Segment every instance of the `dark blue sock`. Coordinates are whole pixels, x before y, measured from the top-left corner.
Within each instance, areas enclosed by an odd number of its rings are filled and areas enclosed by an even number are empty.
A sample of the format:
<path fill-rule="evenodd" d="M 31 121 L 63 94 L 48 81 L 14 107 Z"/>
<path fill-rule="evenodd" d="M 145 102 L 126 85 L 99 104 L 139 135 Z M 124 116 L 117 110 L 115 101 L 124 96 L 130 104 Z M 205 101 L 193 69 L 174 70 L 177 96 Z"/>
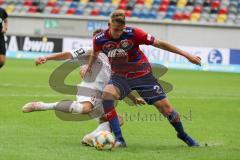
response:
<path fill-rule="evenodd" d="M 187 136 L 187 135 L 184 130 L 183 126 L 180 120 L 179 114 L 174 110 L 173 111 L 168 117 L 168 119 L 171 124 L 175 129 L 180 137 L 184 137 Z"/>
<path fill-rule="evenodd" d="M 115 112 L 114 101 L 112 100 L 104 100 L 103 102 L 103 106 L 105 114 L 106 117 L 109 122 L 111 128 L 113 133 L 114 133 L 116 140 L 123 141 L 124 141 L 123 139 L 121 130 L 120 125 L 116 111 Z"/>

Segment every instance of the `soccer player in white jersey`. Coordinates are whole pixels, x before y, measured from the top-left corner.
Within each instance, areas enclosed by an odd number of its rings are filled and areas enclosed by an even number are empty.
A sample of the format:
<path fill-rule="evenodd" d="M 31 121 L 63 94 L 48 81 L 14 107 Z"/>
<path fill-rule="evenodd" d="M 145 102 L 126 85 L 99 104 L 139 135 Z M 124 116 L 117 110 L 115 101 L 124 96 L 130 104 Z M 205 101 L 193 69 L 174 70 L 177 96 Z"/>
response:
<path fill-rule="evenodd" d="M 91 96 L 85 95 L 76 95 L 76 100 L 71 103 L 66 103 L 63 105 L 58 102 L 52 103 L 36 102 L 32 102 L 28 103 L 23 106 L 22 111 L 26 113 L 35 111 L 52 110 L 56 110 L 69 113 L 78 114 L 87 114 L 91 117 L 95 118 L 99 118 L 100 125 L 92 132 L 84 136 L 82 143 L 92 146 L 92 139 L 96 133 L 103 130 L 106 131 L 111 131 L 109 124 L 104 117 L 104 112 L 102 106 L 102 99 L 95 97 L 102 97 L 98 95 L 100 90 L 102 92 L 104 88 L 108 83 L 110 79 L 111 73 L 111 69 L 108 58 L 104 53 L 100 53 L 98 60 L 94 63 L 93 68 L 92 74 L 84 77 L 83 81 L 79 84 L 78 90 L 81 90 L 81 87 L 87 88 L 91 91 Z M 49 60 L 61 60 L 74 59 L 78 60 L 81 64 L 80 65 L 80 75 L 86 67 L 82 64 L 87 64 L 87 60 L 88 60 L 87 56 L 91 54 L 92 50 L 91 48 L 81 48 L 76 50 L 58 53 L 53 54 L 42 57 L 40 57 L 35 60 L 36 65 L 44 64 Z M 134 104 L 138 104 L 140 105 L 145 104 L 144 100 L 136 97 L 130 93 L 128 97 L 132 100 Z M 91 82 L 93 74 L 96 74 L 95 81 Z M 100 71 L 98 67 L 102 67 Z M 98 29 L 95 33 L 100 31 Z M 97 74 L 95 71 L 99 71 Z"/>

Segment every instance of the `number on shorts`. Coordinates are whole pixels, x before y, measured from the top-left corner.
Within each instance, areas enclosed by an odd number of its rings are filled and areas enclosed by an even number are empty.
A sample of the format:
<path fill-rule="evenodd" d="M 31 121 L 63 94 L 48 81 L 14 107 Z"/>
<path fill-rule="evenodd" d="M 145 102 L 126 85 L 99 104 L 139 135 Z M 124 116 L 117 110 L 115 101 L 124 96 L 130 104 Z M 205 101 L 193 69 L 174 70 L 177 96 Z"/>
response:
<path fill-rule="evenodd" d="M 156 93 L 160 94 L 161 93 L 160 88 L 158 85 L 155 85 L 154 88 L 155 91 L 156 89 Z"/>

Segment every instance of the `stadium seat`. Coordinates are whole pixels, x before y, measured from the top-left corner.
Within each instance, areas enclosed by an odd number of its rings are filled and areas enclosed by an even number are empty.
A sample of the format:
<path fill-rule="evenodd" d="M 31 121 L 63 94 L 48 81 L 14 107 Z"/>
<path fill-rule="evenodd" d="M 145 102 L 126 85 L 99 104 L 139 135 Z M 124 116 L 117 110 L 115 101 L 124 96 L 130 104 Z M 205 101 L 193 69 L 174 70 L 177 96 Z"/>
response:
<path fill-rule="evenodd" d="M 178 0 L 177 7 L 180 8 L 184 8 L 186 6 L 187 2 L 187 0 Z"/>
<path fill-rule="evenodd" d="M 168 20 L 183 21 L 188 21 L 190 20 L 195 22 L 200 21 L 200 22 L 221 23 L 226 23 L 230 24 L 235 23 L 239 24 L 240 4 L 240 0 L 40 0 L 21 0 L 23 1 L 15 0 L 0 0 L 1 7 L 6 8 L 7 13 L 33 13 L 71 15 L 98 16 L 109 16 L 111 12 L 117 9 L 121 9 L 126 11 L 126 16 L 136 18 Z"/>
<path fill-rule="evenodd" d="M 160 5 L 159 10 L 161 12 L 166 12 L 168 9 L 168 5 Z"/>
<path fill-rule="evenodd" d="M 178 21 L 182 19 L 182 13 L 178 12 L 176 12 L 173 16 L 173 20 L 177 20 Z"/>
<path fill-rule="evenodd" d="M 74 8 L 69 8 L 66 13 L 66 14 L 71 15 L 75 13 L 76 11 L 76 9 Z"/>
<path fill-rule="evenodd" d="M 31 6 L 28 11 L 28 13 L 36 13 L 37 9 L 37 7 L 35 6 Z"/>
<path fill-rule="evenodd" d="M 58 7 L 53 7 L 50 13 L 53 14 L 58 14 L 60 12 L 60 8 Z"/>
<path fill-rule="evenodd" d="M 200 17 L 200 13 L 193 13 L 191 16 L 191 20 L 192 22 L 196 22 L 199 21 Z"/>
<path fill-rule="evenodd" d="M 227 17 L 227 15 L 225 14 L 219 14 L 217 18 L 217 22 L 220 23 L 224 23 L 226 21 Z"/>
<path fill-rule="evenodd" d="M 193 9 L 193 12 L 196 13 L 201 13 L 202 11 L 202 7 L 198 5 L 199 6 L 195 6 Z"/>

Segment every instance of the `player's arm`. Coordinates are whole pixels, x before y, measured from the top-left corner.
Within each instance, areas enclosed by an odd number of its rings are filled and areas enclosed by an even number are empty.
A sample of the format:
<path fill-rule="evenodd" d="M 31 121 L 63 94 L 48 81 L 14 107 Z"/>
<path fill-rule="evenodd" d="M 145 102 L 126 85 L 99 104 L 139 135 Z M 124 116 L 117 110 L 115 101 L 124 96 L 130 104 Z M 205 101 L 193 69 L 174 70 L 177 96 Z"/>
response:
<path fill-rule="evenodd" d="M 3 13 L 3 23 L 4 21 L 2 28 L 2 32 L 1 30 L 2 33 L 6 33 L 8 29 L 8 21 L 7 17 L 8 19 L 8 15 L 6 11 L 4 9 L 2 15 Z"/>
<path fill-rule="evenodd" d="M 72 54 L 69 52 L 61 52 L 59 53 L 51 54 L 46 56 L 40 57 L 39 56 L 36 60 L 35 58 L 35 64 L 37 65 L 46 63 L 48 60 L 61 60 L 72 59 Z"/>
<path fill-rule="evenodd" d="M 194 56 L 182 50 L 171 44 L 161 40 L 155 39 L 154 40 L 152 45 L 158 48 L 169 51 L 170 52 L 178 54 L 185 57 L 186 58 L 192 63 L 197 65 L 201 65 L 201 58 L 197 56 Z"/>
<path fill-rule="evenodd" d="M 96 37 L 94 37 L 93 40 L 93 50 L 92 50 L 89 58 L 88 63 L 86 70 L 83 71 L 81 75 L 84 77 L 85 76 L 87 72 L 91 72 L 92 67 L 98 56 L 101 50 L 101 47 L 97 44 L 96 39 Z"/>
<path fill-rule="evenodd" d="M 2 29 L 2 33 L 6 33 L 8 29 L 8 19 L 6 17 L 3 21 L 4 23 Z"/>
<path fill-rule="evenodd" d="M 136 97 L 133 93 L 129 93 L 127 97 L 136 105 L 145 105 L 145 101 L 141 98 Z"/>
<path fill-rule="evenodd" d="M 153 45 L 153 46 L 161 49 L 166 50 L 170 52 L 178 54 L 185 57 L 186 58 L 192 63 L 199 65 L 201 65 L 201 58 L 197 56 L 194 56 L 182 50 L 171 44 L 161 40 L 156 39 L 156 38 L 149 34 L 138 28 L 135 28 L 135 34 L 136 38 L 138 41 L 139 45 L 143 44 L 148 45 Z"/>

